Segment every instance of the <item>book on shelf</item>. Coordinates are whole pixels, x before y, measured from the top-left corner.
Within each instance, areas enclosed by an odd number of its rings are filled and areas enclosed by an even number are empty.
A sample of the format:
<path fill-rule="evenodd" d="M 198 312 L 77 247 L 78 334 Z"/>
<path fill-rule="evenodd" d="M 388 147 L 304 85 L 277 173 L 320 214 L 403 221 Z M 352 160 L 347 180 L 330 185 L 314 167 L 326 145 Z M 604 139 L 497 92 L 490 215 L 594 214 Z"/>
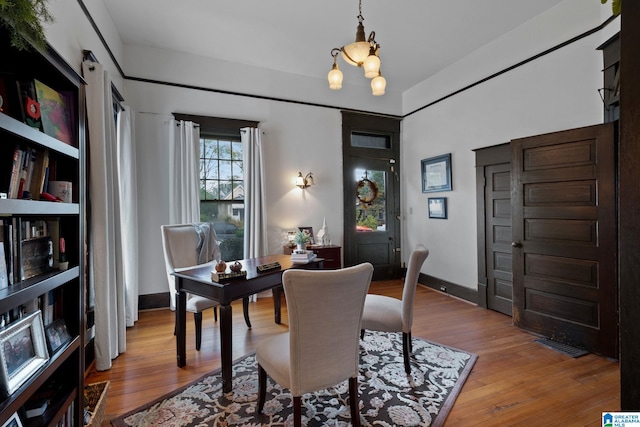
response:
<path fill-rule="evenodd" d="M 8 288 L 9 282 L 7 265 L 4 247 L 4 241 L 0 241 L 0 289 Z"/>
<path fill-rule="evenodd" d="M 14 151 L 8 186 L 7 197 L 14 199 L 40 199 L 40 195 L 45 189 L 48 177 L 50 161 L 48 149 L 39 149 L 17 145 Z"/>

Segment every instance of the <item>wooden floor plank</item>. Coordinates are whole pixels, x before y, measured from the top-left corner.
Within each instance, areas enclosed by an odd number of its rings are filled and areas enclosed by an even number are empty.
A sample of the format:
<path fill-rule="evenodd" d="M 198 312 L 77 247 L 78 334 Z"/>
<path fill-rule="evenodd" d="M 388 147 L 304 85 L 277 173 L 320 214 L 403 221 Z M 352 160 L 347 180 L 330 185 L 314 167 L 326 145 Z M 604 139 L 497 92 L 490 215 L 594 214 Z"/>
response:
<path fill-rule="evenodd" d="M 413 335 L 474 353 L 479 357 L 444 426 L 472 426 L 495 425 L 524 426 L 538 425 L 601 426 L 601 412 L 620 410 L 620 379 L 618 362 L 591 354 L 575 359 L 536 343 L 535 336 L 512 326 L 511 318 L 419 285 L 414 312 Z M 190 314 L 187 323 L 187 367 L 177 368 L 173 330 L 174 314 L 168 310 L 141 311 L 137 324 L 127 330 L 127 351 L 114 360 L 111 370 L 100 372 L 90 369 L 85 382 L 111 381 L 103 426 L 109 426 L 110 419 L 166 394 L 220 367 L 219 330 L 213 319 L 213 310 L 204 313 L 202 349 L 195 352 L 194 326 Z M 287 330 L 286 304 L 283 303 L 282 326 L 273 323 L 273 306 L 271 298 L 261 298 L 249 304 L 253 328 L 249 329 L 245 325 L 240 302 L 233 305 L 233 359 L 253 351 L 260 340 Z M 402 281 L 372 282 L 370 292 L 400 298 L 402 290 Z"/>

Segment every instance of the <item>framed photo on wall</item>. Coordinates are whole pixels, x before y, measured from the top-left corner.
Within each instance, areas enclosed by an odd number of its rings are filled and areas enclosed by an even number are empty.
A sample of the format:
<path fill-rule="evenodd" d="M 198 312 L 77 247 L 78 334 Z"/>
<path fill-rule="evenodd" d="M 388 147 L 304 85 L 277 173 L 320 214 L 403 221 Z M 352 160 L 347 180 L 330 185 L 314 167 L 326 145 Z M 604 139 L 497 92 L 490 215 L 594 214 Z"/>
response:
<path fill-rule="evenodd" d="M 428 198 L 428 217 L 438 219 L 447 219 L 447 201 L 446 197 L 435 197 L 433 198 Z"/>
<path fill-rule="evenodd" d="M 2 382 L 2 388 L 5 395 L 11 395 L 32 375 L 50 359 L 47 351 L 41 311 L 37 311 L 9 325 L 0 331 L 0 367 Z"/>
<path fill-rule="evenodd" d="M 422 188 L 423 193 L 447 191 L 452 191 L 452 186 L 451 153 L 421 160 Z"/>

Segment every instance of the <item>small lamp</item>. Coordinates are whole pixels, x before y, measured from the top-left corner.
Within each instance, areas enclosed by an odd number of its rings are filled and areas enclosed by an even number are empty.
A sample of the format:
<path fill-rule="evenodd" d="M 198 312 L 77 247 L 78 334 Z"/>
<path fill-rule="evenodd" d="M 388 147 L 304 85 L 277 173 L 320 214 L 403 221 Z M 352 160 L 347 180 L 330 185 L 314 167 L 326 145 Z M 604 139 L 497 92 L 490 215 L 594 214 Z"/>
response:
<path fill-rule="evenodd" d="M 312 173 L 310 172 L 304 176 L 303 176 L 301 172 L 299 172 L 298 176 L 297 176 L 294 184 L 302 189 L 304 189 L 312 185 L 314 185 L 314 181 Z"/>

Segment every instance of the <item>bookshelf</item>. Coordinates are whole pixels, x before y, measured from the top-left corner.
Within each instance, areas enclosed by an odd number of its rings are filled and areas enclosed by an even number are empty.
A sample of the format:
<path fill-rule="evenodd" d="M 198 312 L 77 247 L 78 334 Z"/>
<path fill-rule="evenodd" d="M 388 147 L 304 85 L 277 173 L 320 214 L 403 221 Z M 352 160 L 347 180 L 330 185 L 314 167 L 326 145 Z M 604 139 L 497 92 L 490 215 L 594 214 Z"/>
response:
<path fill-rule="evenodd" d="M 2 99 L 0 117 L 0 246 L 5 255 L 0 260 L 0 363 L 0 395 L 0 426 L 17 415 L 24 426 L 83 426 L 83 403 L 85 352 L 85 318 L 86 212 L 85 203 L 86 183 L 84 80 L 54 49 L 18 51 L 11 46 L 7 32 L 3 27 L 0 31 L 0 45 L 3 59 L 0 63 L 0 95 Z M 14 353 L 2 345 L 15 349 L 18 343 L 26 348 L 26 363 L 11 364 Z M 67 263 L 61 264 L 63 248 Z"/>

